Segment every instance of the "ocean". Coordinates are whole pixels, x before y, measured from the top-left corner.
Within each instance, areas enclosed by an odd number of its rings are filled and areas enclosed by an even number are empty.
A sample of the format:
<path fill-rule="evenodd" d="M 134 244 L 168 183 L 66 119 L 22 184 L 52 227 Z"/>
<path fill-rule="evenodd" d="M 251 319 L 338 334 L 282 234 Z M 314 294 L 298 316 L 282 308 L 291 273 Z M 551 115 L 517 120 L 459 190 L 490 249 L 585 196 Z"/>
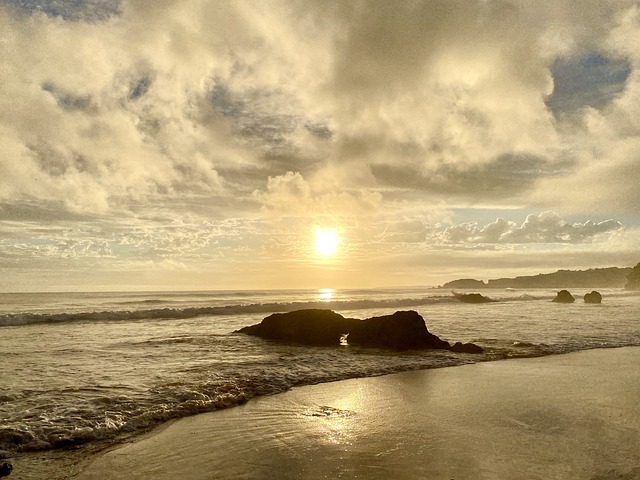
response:
<path fill-rule="evenodd" d="M 603 304 L 585 304 L 581 297 L 590 290 L 574 288 L 575 304 L 554 304 L 555 289 L 481 291 L 495 301 L 487 304 L 463 304 L 448 290 L 424 288 L 337 290 L 65 293 L 0 293 L 0 458 L 15 458 L 30 452 L 73 449 L 92 444 L 111 445 L 176 418 L 240 405 L 253 397 L 283 392 L 297 386 L 411 370 L 436 368 L 511 358 L 553 355 L 588 349 L 640 345 L 640 294 L 617 289 L 601 289 Z M 484 354 L 474 355 L 432 350 L 399 352 L 343 346 L 317 347 L 279 344 L 233 332 L 244 326 L 258 323 L 268 314 L 307 308 L 328 308 L 348 317 L 365 318 L 413 309 L 423 316 L 430 332 L 447 341 L 473 342 L 485 348 Z"/>

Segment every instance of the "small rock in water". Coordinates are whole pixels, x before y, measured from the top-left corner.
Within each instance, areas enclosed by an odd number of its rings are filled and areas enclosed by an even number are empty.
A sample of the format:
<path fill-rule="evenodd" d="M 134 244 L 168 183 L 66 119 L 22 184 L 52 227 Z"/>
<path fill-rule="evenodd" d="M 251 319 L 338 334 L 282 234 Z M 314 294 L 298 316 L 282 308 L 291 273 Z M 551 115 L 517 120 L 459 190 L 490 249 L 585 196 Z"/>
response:
<path fill-rule="evenodd" d="M 463 294 L 454 292 L 452 292 L 455 297 L 459 300 L 465 303 L 472 303 L 476 304 L 481 303 L 488 303 L 493 301 L 489 298 L 478 293 Z"/>
<path fill-rule="evenodd" d="M 583 298 L 585 303 L 591 303 L 598 304 L 602 302 L 602 296 L 599 292 L 595 291 L 592 291 L 592 292 L 585 294 Z"/>
<path fill-rule="evenodd" d="M 0 477 L 4 477 L 10 475 L 13 469 L 13 465 L 11 463 L 7 462 L 3 462 L 0 466 Z"/>
<path fill-rule="evenodd" d="M 556 296 L 552 301 L 558 303 L 572 303 L 576 300 L 575 299 L 571 293 L 567 290 L 562 290 L 558 292 Z"/>

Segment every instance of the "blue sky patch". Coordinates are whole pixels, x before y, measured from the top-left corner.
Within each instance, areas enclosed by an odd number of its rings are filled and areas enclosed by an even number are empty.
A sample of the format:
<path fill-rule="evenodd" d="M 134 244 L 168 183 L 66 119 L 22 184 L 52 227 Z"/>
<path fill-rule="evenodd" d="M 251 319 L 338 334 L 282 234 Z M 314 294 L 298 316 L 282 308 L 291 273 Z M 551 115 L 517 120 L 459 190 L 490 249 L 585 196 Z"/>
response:
<path fill-rule="evenodd" d="M 574 112 L 586 106 L 601 109 L 609 103 L 624 90 L 626 81 L 631 71 L 631 67 L 627 59 L 612 59 L 597 53 L 592 53 L 581 57 L 568 59 L 561 58 L 555 61 L 552 67 L 554 86 L 553 94 L 547 99 L 546 104 L 556 115 Z"/>

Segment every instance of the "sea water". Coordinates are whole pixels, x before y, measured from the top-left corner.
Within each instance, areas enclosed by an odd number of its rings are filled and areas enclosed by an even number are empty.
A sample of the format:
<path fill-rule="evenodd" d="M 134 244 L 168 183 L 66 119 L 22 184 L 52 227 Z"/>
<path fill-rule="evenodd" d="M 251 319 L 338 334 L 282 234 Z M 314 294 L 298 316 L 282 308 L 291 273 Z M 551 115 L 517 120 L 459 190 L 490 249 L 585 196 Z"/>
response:
<path fill-rule="evenodd" d="M 352 379 L 297 388 L 279 395 L 257 397 L 246 405 L 183 419 L 150 436 L 117 448 L 85 463 L 77 480 L 164 479 L 240 479 L 317 480 L 324 479 L 409 480 L 471 479 L 476 480 L 516 479 L 537 480 L 640 480 L 640 380 L 640 347 L 596 349 L 555 356 L 482 363 L 449 368 L 405 372 L 373 378 Z"/>
<path fill-rule="evenodd" d="M 464 304 L 447 290 L 419 288 L 369 290 L 78 293 L 0 294 L 0 457 L 14 458 L 29 452 L 72 448 L 93 443 L 110 444 L 145 431 L 171 419 L 236 406 L 256 396 L 282 392 L 296 386 L 410 370 L 434 368 L 501 359 L 558 354 L 585 349 L 640 345 L 640 295 L 617 289 L 602 289 L 603 304 L 585 304 L 581 298 L 587 290 L 571 290 L 577 300 L 573 305 L 552 303 L 556 290 L 485 290 L 481 293 L 496 301 L 485 304 Z M 318 347 L 279 344 L 233 332 L 239 328 L 260 322 L 268 314 L 304 308 L 328 308 L 348 317 L 363 318 L 414 309 L 424 317 L 429 331 L 450 342 L 474 342 L 486 350 L 480 356 L 435 350 L 396 352 L 348 346 Z"/>

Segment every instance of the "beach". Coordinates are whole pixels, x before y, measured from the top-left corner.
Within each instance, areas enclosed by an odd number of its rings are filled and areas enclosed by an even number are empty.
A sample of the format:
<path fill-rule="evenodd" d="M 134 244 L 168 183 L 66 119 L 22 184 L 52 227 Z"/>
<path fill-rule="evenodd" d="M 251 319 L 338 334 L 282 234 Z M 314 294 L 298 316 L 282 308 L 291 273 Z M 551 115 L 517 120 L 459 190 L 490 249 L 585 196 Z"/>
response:
<path fill-rule="evenodd" d="M 640 345 L 638 318 L 640 295 L 614 290 L 605 291 L 602 305 L 551 303 L 555 292 L 544 290 L 486 290 L 493 302 L 477 305 L 460 302 L 447 290 L 402 289 L 334 291 L 328 300 L 324 291 L 189 292 L 0 294 L 0 349 L 3 353 L 0 374 L 0 459 L 15 465 L 10 479 L 68 479 L 76 476 L 114 478 L 436 478 L 504 478 L 497 465 L 518 465 L 511 453 L 516 446 L 522 470 L 531 478 L 588 478 L 613 470 L 628 479 L 640 462 L 630 453 L 639 450 L 633 409 L 638 393 L 634 352 Z M 414 309 L 424 318 L 430 332 L 449 342 L 472 342 L 484 348 L 483 354 L 468 354 L 432 349 L 399 351 L 346 345 L 314 346 L 275 342 L 235 332 L 260 321 L 271 313 L 325 307 L 348 317 L 362 319 Z M 604 414 L 609 405 L 620 410 L 618 417 Z M 624 419 L 630 430 L 617 429 L 617 417 Z M 576 411 L 576 399 L 585 402 L 584 412 Z M 565 470 L 550 473 L 550 464 Z"/>
<path fill-rule="evenodd" d="M 106 452 L 78 467 L 77 479 L 263 479 L 386 478 L 407 479 L 441 478 L 470 479 L 640 479 L 640 347 L 587 350 L 539 358 L 516 359 L 347 380 L 297 388 L 281 394 L 256 398 L 242 406 L 178 420 L 158 432 Z"/>

